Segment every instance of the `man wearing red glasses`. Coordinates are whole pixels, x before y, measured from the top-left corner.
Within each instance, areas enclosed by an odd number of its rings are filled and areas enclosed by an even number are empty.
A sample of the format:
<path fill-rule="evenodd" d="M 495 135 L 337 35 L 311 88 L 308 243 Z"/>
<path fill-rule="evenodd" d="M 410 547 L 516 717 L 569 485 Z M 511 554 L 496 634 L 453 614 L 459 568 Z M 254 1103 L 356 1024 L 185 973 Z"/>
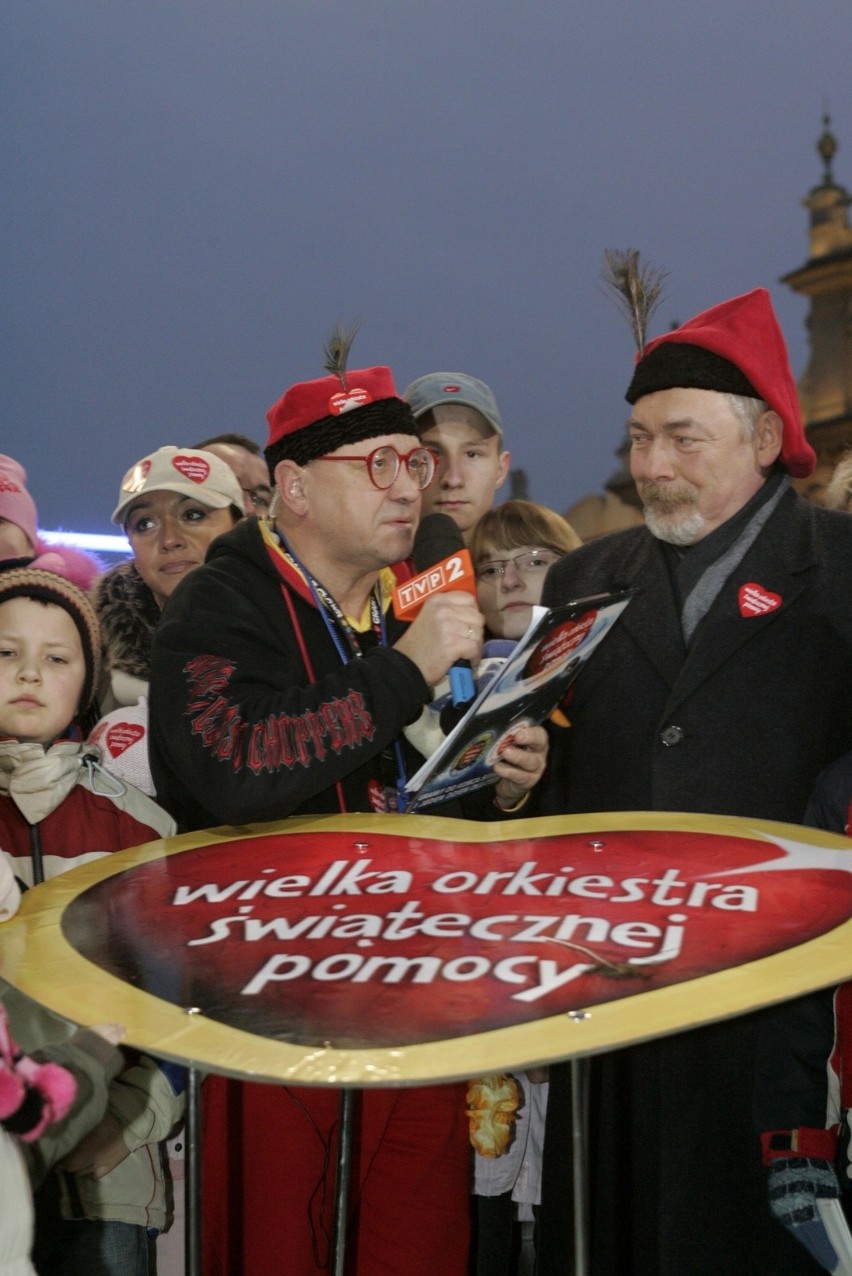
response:
<path fill-rule="evenodd" d="M 250 519 L 213 543 L 206 562 L 174 593 L 156 636 L 151 687 L 151 763 L 159 798 L 184 830 L 278 819 L 295 814 L 399 810 L 400 795 L 414 764 L 401 734 L 455 661 L 479 659 L 484 622 L 471 595 L 459 592 L 435 596 L 408 627 L 395 620 L 387 605 L 413 544 L 424 489 L 435 474 L 435 456 L 421 444 L 412 410 L 397 394 L 389 368 L 376 367 L 293 385 L 270 410 L 266 458 L 276 486 L 270 521 Z M 211 1077 L 205 1085 L 204 1276 L 264 1276 L 275 1270 L 306 1276 L 328 1270 L 338 1097 L 334 1091 L 234 1083 Z M 360 1096 L 360 1137 L 353 1174 L 354 1228 L 347 1242 L 347 1270 L 365 1276 L 466 1276 L 469 1156 L 463 1086 L 434 1086 L 427 1089 L 372 1091 Z M 472 798 L 466 813 L 483 820 L 518 808 L 543 771 L 546 736 L 542 728 L 526 728 L 498 765 L 499 783 Z"/>

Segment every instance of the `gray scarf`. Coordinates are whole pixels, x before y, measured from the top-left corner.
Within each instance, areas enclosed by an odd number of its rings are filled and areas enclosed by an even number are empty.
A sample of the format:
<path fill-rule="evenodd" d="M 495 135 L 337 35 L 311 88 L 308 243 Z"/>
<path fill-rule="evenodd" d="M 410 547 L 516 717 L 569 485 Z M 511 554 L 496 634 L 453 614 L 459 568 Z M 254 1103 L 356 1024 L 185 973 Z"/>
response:
<path fill-rule="evenodd" d="M 684 602 L 681 615 L 682 629 L 685 641 L 688 645 L 698 625 L 712 605 L 726 581 L 745 555 L 762 530 L 789 486 L 789 479 L 786 475 L 772 496 L 760 506 L 729 548 L 704 571 Z"/>

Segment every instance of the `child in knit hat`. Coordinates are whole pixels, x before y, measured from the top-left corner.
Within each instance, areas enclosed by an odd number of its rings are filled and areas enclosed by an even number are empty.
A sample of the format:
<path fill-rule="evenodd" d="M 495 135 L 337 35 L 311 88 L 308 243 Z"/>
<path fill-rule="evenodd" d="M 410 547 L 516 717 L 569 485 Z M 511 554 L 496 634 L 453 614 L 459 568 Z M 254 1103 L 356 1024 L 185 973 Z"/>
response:
<path fill-rule="evenodd" d="M 152 800 L 102 769 L 98 747 L 81 743 L 75 726 L 93 696 L 100 656 L 99 626 L 88 597 L 70 581 L 33 561 L 0 561 L 0 842 L 20 883 L 26 888 L 103 854 L 172 834 L 174 823 Z M 169 1226 L 167 1194 L 157 1147 L 181 1117 L 182 1102 L 176 1075 L 148 1058 L 136 1056 L 111 1084 L 106 1116 L 63 1161 L 64 1170 L 52 1172 L 36 1197 L 35 1266 L 60 1276 L 85 1269 L 89 1276 L 145 1276 L 148 1270 L 148 1235 Z M 15 1036 L 25 1051 L 68 1035 L 68 1026 L 0 984 Z M 111 1247 L 114 1258 L 103 1257 Z"/>

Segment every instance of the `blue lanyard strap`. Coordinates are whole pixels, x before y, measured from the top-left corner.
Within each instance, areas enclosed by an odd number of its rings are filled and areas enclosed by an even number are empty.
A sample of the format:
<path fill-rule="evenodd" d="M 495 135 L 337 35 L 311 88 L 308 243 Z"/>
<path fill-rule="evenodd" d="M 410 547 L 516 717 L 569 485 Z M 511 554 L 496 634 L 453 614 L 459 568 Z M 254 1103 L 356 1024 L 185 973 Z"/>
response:
<path fill-rule="evenodd" d="M 280 541 L 287 555 L 302 574 L 343 664 L 347 664 L 354 658 L 362 658 L 364 654 L 355 631 L 337 602 L 326 588 L 310 573 L 292 550 L 283 534 L 279 532 Z M 382 596 L 381 581 L 377 579 L 370 596 L 371 623 L 379 645 L 387 646 L 386 622 Z M 396 810 L 404 812 L 407 801 L 405 790 L 407 777 L 401 743 L 398 736 L 393 744 L 396 771 L 395 790 Z M 345 646 L 341 632 L 348 642 Z"/>

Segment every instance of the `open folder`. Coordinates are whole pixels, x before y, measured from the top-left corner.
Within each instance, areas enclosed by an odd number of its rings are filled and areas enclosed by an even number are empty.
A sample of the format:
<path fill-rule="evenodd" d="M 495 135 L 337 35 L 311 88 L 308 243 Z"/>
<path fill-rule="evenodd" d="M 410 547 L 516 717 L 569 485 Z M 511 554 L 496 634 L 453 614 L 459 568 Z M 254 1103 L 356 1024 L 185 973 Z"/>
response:
<path fill-rule="evenodd" d="M 527 629 L 493 679 L 480 689 L 462 718 L 408 783 L 406 811 L 414 812 L 498 781 L 493 768 L 502 751 L 511 743 L 518 724 L 540 724 L 552 714 L 580 669 L 603 639 L 631 600 L 634 590 L 577 599 L 552 609 L 536 606 Z"/>

